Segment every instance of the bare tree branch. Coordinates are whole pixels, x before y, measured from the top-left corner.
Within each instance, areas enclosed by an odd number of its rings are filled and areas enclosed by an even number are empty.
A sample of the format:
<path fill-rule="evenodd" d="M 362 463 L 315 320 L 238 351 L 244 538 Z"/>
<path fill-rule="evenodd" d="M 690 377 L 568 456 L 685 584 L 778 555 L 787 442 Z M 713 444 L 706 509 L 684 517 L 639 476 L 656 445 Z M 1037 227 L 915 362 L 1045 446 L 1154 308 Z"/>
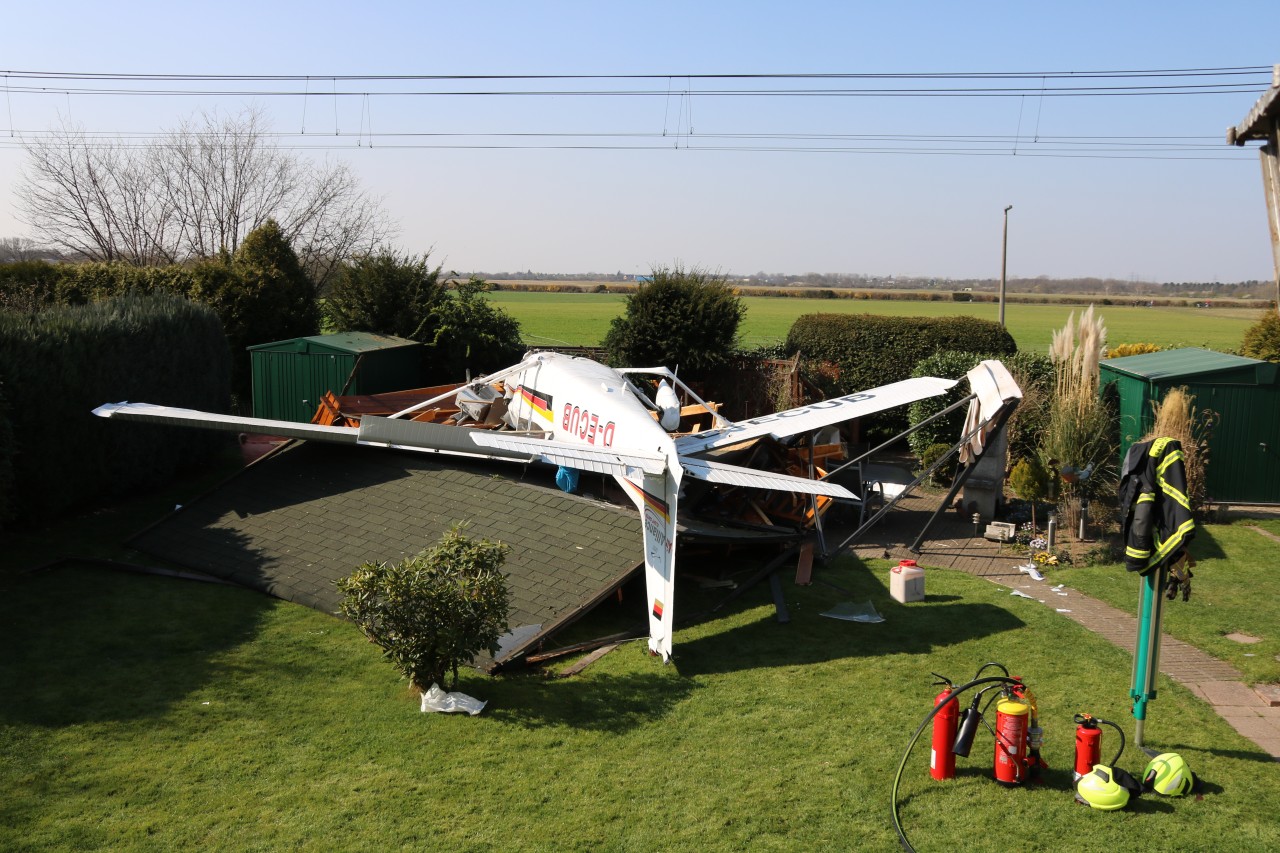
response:
<path fill-rule="evenodd" d="M 140 265 L 175 262 L 235 252 L 246 235 L 270 219 L 278 221 L 317 287 L 323 284 L 341 261 L 384 244 L 394 233 L 378 201 L 367 194 L 346 164 L 317 164 L 276 148 L 260 110 L 249 107 L 230 117 L 208 112 L 182 122 L 149 149 L 135 147 L 121 139 L 90 139 L 81 128 L 65 124 L 46 136 L 22 141 L 29 157 L 19 191 L 24 219 L 47 244 L 93 260 L 118 260 Z"/>

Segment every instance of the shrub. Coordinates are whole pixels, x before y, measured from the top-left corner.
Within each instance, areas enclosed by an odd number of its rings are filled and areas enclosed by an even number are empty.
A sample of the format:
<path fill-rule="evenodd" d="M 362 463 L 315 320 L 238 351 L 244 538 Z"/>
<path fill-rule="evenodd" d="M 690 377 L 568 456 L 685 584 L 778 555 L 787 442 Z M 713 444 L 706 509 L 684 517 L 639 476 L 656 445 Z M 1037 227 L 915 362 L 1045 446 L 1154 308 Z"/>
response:
<path fill-rule="evenodd" d="M 1015 494 L 1030 505 L 1033 529 L 1038 529 L 1036 517 L 1036 503 L 1046 496 L 1048 484 L 1048 473 L 1036 453 L 1020 459 L 1009 474 L 1009 485 Z"/>
<path fill-rule="evenodd" d="M 426 375 L 428 381 L 461 381 L 467 371 L 475 375 L 491 372 L 518 362 L 525 352 L 518 321 L 488 301 L 483 295 L 489 284 L 474 276 L 468 282 L 455 282 L 453 292 L 443 299 L 428 324 L 415 338 L 428 345 Z"/>
<path fill-rule="evenodd" d="M 106 402 L 137 400 L 215 411 L 227 410 L 229 357 L 221 327 L 214 312 L 178 297 L 132 295 L 85 306 L 62 307 L 27 315 L 0 314 L 0 375 L 16 450 L 12 457 L 13 494 L 23 497 L 12 505 L 14 517 L 40 520 L 107 495 L 120 495 L 165 482 L 177 471 L 204 463 L 227 444 L 227 435 L 183 428 L 113 422 L 91 416 L 92 409 Z"/>
<path fill-rule="evenodd" d="M 343 597 L 339 608 L 378 646 L 415 688 L 425 693 L 431 684 L 443 684 L 446 673 L 452 672 L 452 689 L 457 688 L 459 663 L 472 661 L 482 650 L 496 655 L 499 639 L 508 629 L 509 592 L 501 570 L 507 546 L 485 540 L 474 540 L 463 535 L 462 525 L 455 525 L 430 549 L 396 564 L 377 562 L 363 564 L 351 575 L 336 582 Z"/>
<path fill-rule="evenodd" d="M 1140 440 L 1145 441 L 1165 436 L 1177 439 L 1182 446 L 1184 467 L 1187 479 L 1187 494 L 1193 513 L 1206 508 L 1207 496 L 1206 482 L 1209 453 L 1208 428 L 1217 417 L 1206 409 L 1199 418 L 1195 411 L 1195 396 L 1188 393 L 1185 387 L 1169 389 L 1161 401 L 1152 403 L 1154 419 L 1151 431 Z"/>
<path fill-rule="evenodd" d="M 1266 311 L 1259 320 L 1245 332 L 1241 350 L 1242 354 L 1249 357 L 1275 362 L 1280 361 L 1280 312 L 1273 310 Z"/>
<path fill-rule="evenodd" d="M 363 256 L 341 266 L 327 292 L 322 311 L 331 329 L 338 332 L 363 331 L 417 340 L 447 297 L 446 287 L 440 280 L 441 267 L 429 268 L 427 256 L 401 256 L 388 248 L 377 253 Z"/>
<path fill-rule="evenodd" d="M 12 428 L 11 417 L 5 398 L 5 389 L 2 381 L 0 381 L 0 531 L 13 518 L 15 491 L 14 486 L 13 461 L 17 451 Z"/>
<path fill-rule="evenodd" d="M 726 364 L 736 347 L 738 330 L 746 310 L 739 297 L 727 284 L 723 276 L 697 268 L 687 269 L 678 266 L 654 268 L 651 280 L 641 284 L 626 299 L 623 315 L 614 319 L 604 341 L 610 363 L 616 366 L 665 366 L 697 377 Z"/>
<path fill-rule="evenodd" d="M 1089 478 L 1067 483 L 1060 497 L 1059 505 L 1064 521 L 1073 525 L 1078 519 L 1076 497 L 1092 498 L 1105 493 L 1113 493 L 1117 482 L 1118 420 L 1112 406 L 1100 395 L 1098 363 L 1105 346 L 1105 328 L 1091 307 L 1076 320 L 1073 312 L 1062 330 L 1055 333 L 1051 350 L 1055 373 L 1053 396 L 1050 401 L 1043 446 L 1046 456 L 1062 465 L 1091 472 Z"/>
<path fill-rule="evenodd" d="M 1106 353 L 1106 358 L 1110 359 L 1157 352 L 1163 350 L 1159 345 L 1148 343 L 1133 343 L 1131 344 L 1123 344 L 1110 348 Z"/>
<path fill-rule="evenodd" d="M 919 455 L 920 467 L 921 471 L 927 471 L 940 459 L 944 457 L 951 449 L 952 445 L 941 443 L 935 443 L 924 449 Z M 950 483 L 955 474 L 956 456 L 953 455 L 950 459 L 939 466 L 930 477 L 930 482 L 935 485 L 943 486 Z"/>
<path fill-rule="evenodd" d="M 22 261 L 0 264 L 0 310 L 31 312 L 55 304 L 57 285 L 59 278 L 59 266 L 43 261 Z"/>
<path fill-rule="evenodd" d="M 251 388 L 248 346 L 315 334 L 319 331 L 319 312 L 312 284 L 304 272 L 298 258 L 274 220 L 268 220 L 265 224 L 247 235 L 230 263 L 211 261 L 200 264 L 191 287 L 191 297 L 214 308 L 222 321 L 233 357 L 233 391 L 240 398 L 248 398 Z"/>

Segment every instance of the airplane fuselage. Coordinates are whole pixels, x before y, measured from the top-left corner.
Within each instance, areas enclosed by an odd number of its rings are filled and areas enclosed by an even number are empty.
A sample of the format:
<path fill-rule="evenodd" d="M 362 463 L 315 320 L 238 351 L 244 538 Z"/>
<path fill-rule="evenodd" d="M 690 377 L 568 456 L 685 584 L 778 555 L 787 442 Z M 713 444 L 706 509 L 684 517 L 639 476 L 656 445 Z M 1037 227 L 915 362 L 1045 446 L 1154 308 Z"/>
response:
<path fill-rule="evenodd" d="M 672 440 L 630 389 L 625 378 L 610 367 L 588 359 L 544 352 L 535 364 L 507 380 L 509 386 L 515 385 L 509 404 L 508 422 L 523 428 L 544 430 L 555 440 L 601 448 L 640 450 L 675 455 Z"/>

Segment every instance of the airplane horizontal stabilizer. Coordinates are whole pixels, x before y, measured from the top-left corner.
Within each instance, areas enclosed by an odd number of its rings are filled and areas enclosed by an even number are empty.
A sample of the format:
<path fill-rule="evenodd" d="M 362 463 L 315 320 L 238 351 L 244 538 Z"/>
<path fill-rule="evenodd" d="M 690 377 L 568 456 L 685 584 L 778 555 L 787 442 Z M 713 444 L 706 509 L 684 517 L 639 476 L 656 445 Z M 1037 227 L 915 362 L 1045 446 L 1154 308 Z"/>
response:
<path fill-rule="evenodd" d="M 680 461 L 685 473 L 696 479 L 719 484 L 810 494 L 823 495 L 856 500 L 857 496 L 839 484 L 776 473 L 681 456 Z"/>
<path fill-rule="evenodd" d="M 730 426 L 681 437 L 675 441 L 681 455 L 706 451 L 766 435 L 781 438 L 817 430 L 828 426 L 907 404 L 944 393 L 956 385 L 958 381 L 934 377 L 918 377 L 772 414 L 734 423 Z"/>
<path fill-rule="evenodd" d="M 180 426 L 195 427 L 229 432 L 261 434 L 348 444 L 356 444 L 357 431 L 344 427 L 326 426 L 268 419 L 235 416 L 146 403 L 122 402 L 101 405 L 93 410 L 93 414 L 102 417 Z"/>

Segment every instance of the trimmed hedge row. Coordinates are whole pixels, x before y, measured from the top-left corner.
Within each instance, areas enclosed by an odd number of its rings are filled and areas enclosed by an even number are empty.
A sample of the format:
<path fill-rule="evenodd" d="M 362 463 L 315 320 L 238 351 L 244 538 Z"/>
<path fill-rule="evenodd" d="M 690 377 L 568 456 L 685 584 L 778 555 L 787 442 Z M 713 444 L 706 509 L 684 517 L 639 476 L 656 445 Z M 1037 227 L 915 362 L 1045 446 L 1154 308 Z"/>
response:
<path fill-rule="evenodd" d="M 833 395 L 850 393 L 909 378 L 920 360 L 942 350 L 962 350 L 1010 355 L 1018 350 L 1009 332 L 997 323 L 970 317 L 892 317 L 875 315 L 809 314 L 798 317 L 789 331 L 786 341 L 787 352 L 800 354 L 806 359 L 831 363 L 837 366 L 840 375 L 817 381 L 822 390 Z"/>
<path fill-rule="evenodd" d="M 95 500 L 161 484 L 179 470 L 203 464 L 228 443 L 227 435 L 198 430 L 109 421 L 91 415 L 92 408 L 107 402 L 132 400 L 226 412 L 229 404 L 230 356 L 218 316 L 210 309 L 171 295 L 130 295 L 89 305 L 56 308 L 36 313 L 0 312 L 0 384 L 4 397 L 0 423 L 0 521 L 44 519 Z M 10 469 L 10 482 L 3 482 L 6 463 Z"/>
<path fill-rule="evenodd" d="M 120 263 L 93 262 L 56 264 L 40 261 L 0 264 L 0 309 L 34 313 L 58 306 L 84 305 L 131 293 L 168 294 L 185 297 L 214 309 L 231 348 L 233 391 L 243 399 L 248 399 L 251 387 L 249 346 L 318 333 L 320 318 L 314 290 L 304 274 L 295 254 L 275 223 L 270 221 L 247 236 L 233 257 L 160 267 L 136 267 Z"/>

